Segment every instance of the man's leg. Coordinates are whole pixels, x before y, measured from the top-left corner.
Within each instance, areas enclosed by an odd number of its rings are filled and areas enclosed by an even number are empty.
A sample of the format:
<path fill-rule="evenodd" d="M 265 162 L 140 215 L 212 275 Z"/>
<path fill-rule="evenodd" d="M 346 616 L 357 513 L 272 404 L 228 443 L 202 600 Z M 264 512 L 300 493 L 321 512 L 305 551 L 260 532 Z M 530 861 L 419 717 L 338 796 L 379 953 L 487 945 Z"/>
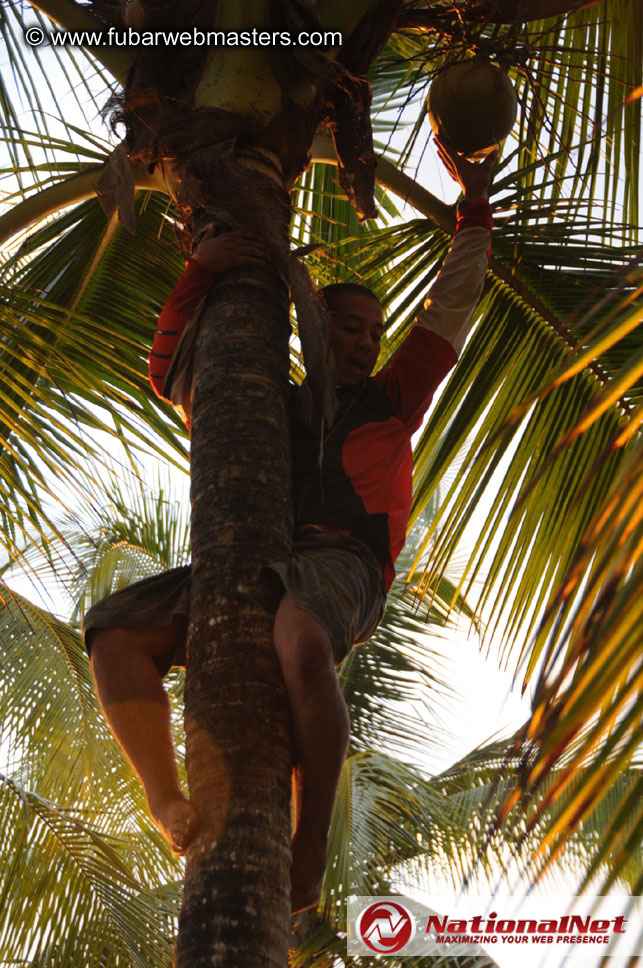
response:
<path fill-rule="evenodd" d="M 143 785 L 150 813 L 175 855 L 183 853 L 193 838 L 198 824 L 198 815 L 180 787 L 170 725 L 170 705 L 153 658 L 172 652 L 179 629 L 180 620 L 165 628 L 145 628 L 123 627 L 92 630 L 91 661 L 98 696 L 106 718 L 116 738 Z"/>
<path fill-rule="evenodd" d="M 349 734 L 349 719 L 346 705 L 338 685 L 331 642 L 325 629 L 311 615 L 297 607 L 287 593 L 281 601 L 275 620 L 275 642 L 289 698 L 295 744 L 300 757 L 301 785 L 298 821 L 292 843 L 293 857 L 291 876 L 292 888 L 291 902 L 293 913 L 313 906 L 319 898 L 326 862 L 327 837 L 338 783 L 348 744 Z"/>

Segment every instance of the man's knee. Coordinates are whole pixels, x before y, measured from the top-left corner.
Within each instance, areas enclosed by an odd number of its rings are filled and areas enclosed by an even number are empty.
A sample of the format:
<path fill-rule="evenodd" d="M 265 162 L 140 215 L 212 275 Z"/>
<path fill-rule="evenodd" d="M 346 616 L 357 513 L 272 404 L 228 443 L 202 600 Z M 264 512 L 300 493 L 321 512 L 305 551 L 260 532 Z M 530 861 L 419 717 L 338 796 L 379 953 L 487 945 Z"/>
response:
<path fill-rule="evenodd" d="M 174 622 L 168 626 L 159 628 L 149 627 L 123 627 L 97 628 L 92 630 L 89 644 L 92 663 L 98 663 L 118 657 L 119 661 L 128 654 L 143 655 L 152 659 L 160 658 L 173 652 L 176 646 L 178 625 Z"/>
<path fill-rule="evenodd" d="M 327 632 L 315 618 L 295 605 L 290 596 L 286 595 L 280 605 L 275 622 L 275 646 L 286 682 L 305 691 L 319 689 L 327 679 L 335 679 L 335 667 L 332 644 Z"/>

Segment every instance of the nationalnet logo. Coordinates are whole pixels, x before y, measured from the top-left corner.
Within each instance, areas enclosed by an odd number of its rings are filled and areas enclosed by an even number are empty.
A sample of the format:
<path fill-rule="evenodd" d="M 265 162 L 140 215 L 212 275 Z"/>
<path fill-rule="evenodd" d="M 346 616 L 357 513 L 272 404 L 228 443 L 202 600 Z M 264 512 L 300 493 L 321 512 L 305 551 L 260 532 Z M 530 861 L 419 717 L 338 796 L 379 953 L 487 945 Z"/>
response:
<path fill-rule="evenodd" d="M 357 935 L 367 948 L 378 954 L 393 954 L 402 950 L 414 937 L 416 928 L 415 919 L 408 909 L 401 904 L 391 901 L 379 901 L 369 905 L 363 910 L 357 919 L 356 928 Z"/>
<path fill-rule="evenodd" d="M 581 946 L 583 953 L 600 961 L 606 954 L 639 959 L 643 952 L 643 918 L 641 914 L 641 897 L 580 897 L 540 898 L 511 896 L 491 899 L 475 896 L 427 897 L 427 904 L 422 904 L 408 897 L 389 897 L 352 897 L 348 903 L 348 953 L 356 955 L 405 956 L 462 956 L 479 958 L 476 966 L 495 965 L 501 949 L 520 949 L 522 966 L 538 963 L 544 952 L 548 952 L 548 960 L 553 960 L 554 947 L 562 959 Z"/>

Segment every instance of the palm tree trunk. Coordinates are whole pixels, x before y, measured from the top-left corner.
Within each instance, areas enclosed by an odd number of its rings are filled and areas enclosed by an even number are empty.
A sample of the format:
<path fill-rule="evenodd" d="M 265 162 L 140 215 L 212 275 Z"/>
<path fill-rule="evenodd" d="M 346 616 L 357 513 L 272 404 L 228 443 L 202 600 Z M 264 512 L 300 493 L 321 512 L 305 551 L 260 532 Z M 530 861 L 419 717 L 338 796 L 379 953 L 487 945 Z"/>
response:
<path fill-rule="evenodd" d="M 193 576 L 185 705 L 187 768 L 192 799 L 203 821 L 199 837 L 189 853 L 177 948 L 177 967 L 285 968 L 287 956 L 289 924 L 290 815 L 289 810 L 291 754 L 285 692 L 273 643 L 273 619 L 281 591 L 260 571 L 265 564 L 286 557 L 292 536 L 287 398 L 289 320 L 287 287 L 273 267 L 229 272 L 211 291 L 202 321 L 195 362 L 192 485 Z"/>

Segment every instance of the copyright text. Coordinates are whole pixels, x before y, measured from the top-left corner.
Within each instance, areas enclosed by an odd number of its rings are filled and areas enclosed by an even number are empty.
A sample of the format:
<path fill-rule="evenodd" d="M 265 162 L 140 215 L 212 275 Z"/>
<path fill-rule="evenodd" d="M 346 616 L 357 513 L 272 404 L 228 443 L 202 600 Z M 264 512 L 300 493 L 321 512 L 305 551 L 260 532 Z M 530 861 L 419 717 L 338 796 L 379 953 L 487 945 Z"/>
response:
<path fill-rule="evenodd" d="M 272 31 L 256 29 L 239 31 L 204 31 L 194 27 L 187 30 L 150 30 L 138 31 L 130 27 L 126 29 L 110 28 L 104 31 L 45 31 L 36 25 L 25 29 L 24 34 L 27 44 L 35 48 L 47 42 L 54 46 L 89 46 L 116 46 L 129 47 L 166 46 L 199 47 L 208 46 L 231 47 L 280 47 L 303 46 L 326 48 L 341 46 L 343 38 L 340 31 L 303 31 L 293 35 L 287 31 Z"/>

